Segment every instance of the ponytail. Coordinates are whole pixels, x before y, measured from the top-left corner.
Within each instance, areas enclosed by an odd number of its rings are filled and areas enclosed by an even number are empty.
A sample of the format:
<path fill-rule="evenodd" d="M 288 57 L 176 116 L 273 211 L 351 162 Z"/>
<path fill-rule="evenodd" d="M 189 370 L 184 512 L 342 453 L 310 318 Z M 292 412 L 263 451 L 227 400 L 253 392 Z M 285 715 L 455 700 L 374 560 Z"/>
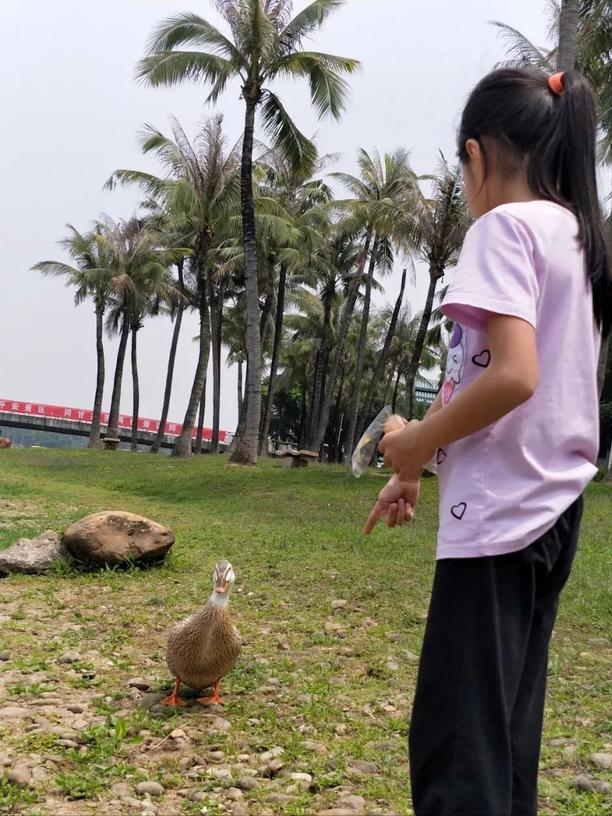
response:
<path fill-rule="evenodd" d="M 528 183 L 534 195 L 566 207 L 574 213 L 579 227 L 579 240 L 585 252 L 587 278 L 591 284 L 595 320 L 604 337 L 608 336 L 612 327 L 612 264 L 597 194 L 596 167 L 597 111 L 594 95 L 586 79 L 579 72 L 569 71 L 549 79 L 544 73 L 530 69 L 502 69 L 493 72 L 480 81 L 470 96 L 462 117 L 459 138 L 459 156 L 465 162 L 465 142 L 470 138 L 481 139 L 489 137 L 510 153 L 510 158 L 526 163 Z"/>

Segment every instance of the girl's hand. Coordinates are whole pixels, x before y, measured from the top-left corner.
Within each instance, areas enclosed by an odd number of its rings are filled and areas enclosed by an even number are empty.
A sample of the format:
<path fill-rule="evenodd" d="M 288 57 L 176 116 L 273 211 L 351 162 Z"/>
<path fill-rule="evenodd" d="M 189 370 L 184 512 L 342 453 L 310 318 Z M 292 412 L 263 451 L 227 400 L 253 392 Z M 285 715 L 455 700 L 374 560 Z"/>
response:
<path fill-rule="evenodd" d="M 421 439 L 420 424 L 417 420 L 410 421 L 401 429 L 385 434 L 379 445 L 379 449 L 383 453 L 385 465 L 396 470 L 400 482 L 409 482 L 419 478 L 425 465 L 433 455 L 434 451 L 424 450 Z"/>
<path fill-rule="evenodd" d="M 413 519 L 415 508 L 419 498 L 420 483 L 418 479 L 404 482 L 400 481 L 397 475 L 394 475 L 380 493 L 377 501 L 367 520 L 363 534 L 368 535 L 374 528 L 379 518 L 384 518 L 386 524 L 390 527 L 400 526 Z"/>

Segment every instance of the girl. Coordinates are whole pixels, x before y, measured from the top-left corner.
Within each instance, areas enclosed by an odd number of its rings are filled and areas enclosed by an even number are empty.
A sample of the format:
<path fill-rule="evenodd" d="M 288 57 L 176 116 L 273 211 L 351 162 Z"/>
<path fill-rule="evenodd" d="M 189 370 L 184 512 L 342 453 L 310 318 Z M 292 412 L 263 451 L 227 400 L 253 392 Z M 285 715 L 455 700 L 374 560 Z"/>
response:
<path fill-rule="evenodd" d="M 454 321 L 446 383 L 423 421 L 406 423 L 385 435 L 380 447 L 395 474 L 381 493 L 365 527 L 369 533 L 380 517 L 391 527 L 413 518 L 423 466 L 434 454 L 440 481 L 440 519 L 436 569 L 419 670 L 409 738 L 413 803 L 416 816 L 495 816 L 536 814 L 538 769 L 549 645 L 560 593 L 568 577 L 577 544 L 584 488 L 594 475 L 598 443 L 597 363 L 601 337 L 608 334 L 612 321 L 612 275 L 596 190 L 596 105 L 587 81 L 575 71 L 548 76 L 530 69 L 502 69 L 489 74 L 474 88 L 463 113 L 458 141 L 468 205 L 476 220 L 468 233 L 442 311 Z"/>

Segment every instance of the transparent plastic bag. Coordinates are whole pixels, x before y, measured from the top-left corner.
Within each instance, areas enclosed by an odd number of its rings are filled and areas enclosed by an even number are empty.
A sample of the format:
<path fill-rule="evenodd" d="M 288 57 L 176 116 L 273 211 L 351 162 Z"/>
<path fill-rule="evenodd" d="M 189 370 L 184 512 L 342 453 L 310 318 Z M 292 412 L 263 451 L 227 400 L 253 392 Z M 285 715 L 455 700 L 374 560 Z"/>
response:
<path fill-rule="evenodd" d="M 385 426 L 390 418 L 394 416 L 391 406 L 386 405 L 367 428 L 357 445 L 351 459 L 351 466 L 354 477 L 359 478 L 369 465 L 380 441 L 385 432 Z M 431 460 L 425 465 L 425 469 L 436 476 L 438 471 L 435 453 Z M 401 422 L 406 422 L 398 417 L 398 428 L 389 427 L 386 431 L 395 430 L 401 428 Z"/>
<path fill-rule="evenodd" d="M 352 455 L 351 464 L 353 475 L 358 479 L 364 471 L 369 465 L 385 430 L 385 423 L 394 414 L 390 405 L 385 406 L 368 427 L 359 441 Z"/>

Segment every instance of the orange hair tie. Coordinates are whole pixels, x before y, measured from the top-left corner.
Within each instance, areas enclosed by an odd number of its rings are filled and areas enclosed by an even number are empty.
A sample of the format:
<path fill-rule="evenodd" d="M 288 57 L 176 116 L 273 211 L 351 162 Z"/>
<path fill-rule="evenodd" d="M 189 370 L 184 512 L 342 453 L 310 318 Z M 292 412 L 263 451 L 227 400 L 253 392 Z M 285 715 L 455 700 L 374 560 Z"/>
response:
<path fill-rule="evenodd" d="M 548 80 L 548 84 L 552 92 L 557 96 L 561 96 L 564 91 L 564 72 L 562 71 L 551 75 Z"/>

